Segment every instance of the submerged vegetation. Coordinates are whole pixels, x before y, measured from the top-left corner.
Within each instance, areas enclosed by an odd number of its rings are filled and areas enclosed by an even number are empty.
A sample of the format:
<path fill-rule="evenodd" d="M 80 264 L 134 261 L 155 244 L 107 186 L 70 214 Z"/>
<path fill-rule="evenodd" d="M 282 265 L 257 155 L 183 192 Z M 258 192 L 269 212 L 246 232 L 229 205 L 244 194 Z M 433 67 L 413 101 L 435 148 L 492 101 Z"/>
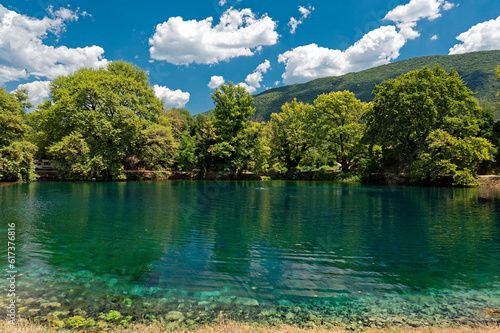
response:
<path fill-rule="evenodd" d="M 70 75 L 57 78 L 50 85 L 50 99 L 38 106 L 34 112 L 26 114 L 26 96 L 22 91 L 11 95 L 0 89 L 0 180 L 34 180 L 34 159 L 50 159 L 56 163 L 59 178 L 66 180 L 124 180 L 132 172 L 149 171 L 153 172 L 184 171 L 202 178 L 213 177 L 237 178 L 245 173 L 299 179 L 306 170 L 338 170 L 343 176 L 314 175 L 314 179 L 361 179 L 370 181 L 384 174 L 402 175 L 417 183 L 429 183 L 444 175 L 452 177 L 454 185 L 476 185 L 477 171 L 496 172 L 499 168 L 497 147 L 500 143 L 500 124 L 493 119 L 496 105 L 486 104 L 482 107 L 454 69 L 448 72 L 439 66 L 422 68 L 383 82 L 374 89 L 372 103 L 361 102 L 351 91 L 340 91 L 321 94 L 311 104 L 293 100 L 282 105 L 280 113 L 273 113 L 267 122 L 250 121 L 255 113 L 253 97 L 242 87 L 231 83 L 219 86 L 211 96 L 215 106 L 212 114 L 193 117 L 186 109 L 164 110 L 163 103 L 156 97 L 145 72 L 136 66 L 123 62 L 114 62 L 101 69 L 84 68 Z"/>

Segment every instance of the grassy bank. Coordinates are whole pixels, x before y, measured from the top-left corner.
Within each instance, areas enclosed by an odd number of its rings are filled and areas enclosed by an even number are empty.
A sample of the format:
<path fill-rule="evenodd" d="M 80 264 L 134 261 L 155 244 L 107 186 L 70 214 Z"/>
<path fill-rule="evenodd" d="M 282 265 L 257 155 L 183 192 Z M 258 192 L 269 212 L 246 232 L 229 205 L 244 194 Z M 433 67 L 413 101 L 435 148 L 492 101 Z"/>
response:
<path fill-rule="evenodd" d="M 158 322 L 150 325 L 134 324 L 127 328 L 112 327 L 98 331 L 97 329 L 93 332 L 103 332 L 140 333 L 173 332 L 196 333 L 328 333 L 352 332 L 340 328 L 326 329 L 303 329 L 283 324 L 275 327 L 266 327 L 257 325 L 237 323 L 232 321 L 225 321 L 221 323 L 201 327 L 194 330 L 176 330 Z M 442 328 L 436 327 L 417 328 L 401 327 L 394 327 L 379 329 L 367 329 L 362 332 L 377 333 L 475 333 L 500 333 L 500 325 L 494 326 L 484 326 L 475 328 L 465 327 Z M 16 326 L 12 326 L 7 320 L 0 321 L 0 332 L 40 333 L 65 332 L 71 331 L 76 332 L 80 330 L 57 329 L 31 322 L 25 319 L 19 319 Z"/>

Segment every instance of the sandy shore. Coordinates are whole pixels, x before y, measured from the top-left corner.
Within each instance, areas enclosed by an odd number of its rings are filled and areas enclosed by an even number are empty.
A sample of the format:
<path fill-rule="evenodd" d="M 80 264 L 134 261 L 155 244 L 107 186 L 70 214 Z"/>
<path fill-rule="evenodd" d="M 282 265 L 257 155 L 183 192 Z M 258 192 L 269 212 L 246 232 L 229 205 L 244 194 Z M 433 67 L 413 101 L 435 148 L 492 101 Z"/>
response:
<path fill-rule="evenodd" d="M 228 321 L 216 324 L 204 326 L 193 330 L 176 330 L 165 326 L 158 322 L 149 325 L 135 324 L 131 324 L 128 328 L 116 327 L 104 327 L 100 329 L 90 328 L 87 330 L 51 328 L 45 325 L 37 324 L 24 319 L 19 319 L 14 327 L 6 320 L 0 321 L 0 332 L 40 333 L 65 332 L 73 331 L 84 332 L 110 332 L 133 333 L 159 333 L 172 332 L 195 333 L 332 333 L 351 332 L 340 328 L 326 329 L 303 329 L 283 324 L 275 327 L 264 327 L 253 324 L 245 324 Z M 404 327 L 393 327 L 378 329 L 369 329 L 363 330 L 363 332 L 374 333 L 471 333 L 500 333 L 500 325 L 494 326 L 486 326 L 474 328 L 466 327 L 441 328 L 437 327 L 416 328 Z"/>

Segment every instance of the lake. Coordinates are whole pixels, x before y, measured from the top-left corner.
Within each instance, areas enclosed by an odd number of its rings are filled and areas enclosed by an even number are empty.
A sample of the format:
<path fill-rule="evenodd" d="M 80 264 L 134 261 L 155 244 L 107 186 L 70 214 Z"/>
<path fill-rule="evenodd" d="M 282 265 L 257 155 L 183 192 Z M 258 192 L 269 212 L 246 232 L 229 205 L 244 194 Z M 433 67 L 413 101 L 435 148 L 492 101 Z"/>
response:
<path fill-rule="evenodd" d="M 281 321 L 302 326 L 381 326 L 389 324 L 407 324 L 417 326 L 442 323 L 472 325 L 496 320 L 486 309 L 500 309 L 500 192 L 492 190 L 413 187 L 383 187 L 323 182 L 212 182 L 167 181 L 161 182 L 65 183 L 37 183 L 0 186 L 1 240 L 2 271 L 8 270 L 7 240 L 8 224 L 15 223 L 15 267 L 19 275 L 16 280 L 16 304 L 20 316 L 45 318 L 56 311 L 62 312 L 61 317 L 78 313 L 97 320 L 112 309 L 136 319 L 161 317 L 174 313 L 180 318 L 166 317 L 177 325 L 194 326 L 214 320 L 222 313 L 236 320 L 277 322 Z M 9 283 L 3 278 L 0 287 L 7 292 Z M 8 301 L 4 295 L 0 311 L 5 311 Z"/>

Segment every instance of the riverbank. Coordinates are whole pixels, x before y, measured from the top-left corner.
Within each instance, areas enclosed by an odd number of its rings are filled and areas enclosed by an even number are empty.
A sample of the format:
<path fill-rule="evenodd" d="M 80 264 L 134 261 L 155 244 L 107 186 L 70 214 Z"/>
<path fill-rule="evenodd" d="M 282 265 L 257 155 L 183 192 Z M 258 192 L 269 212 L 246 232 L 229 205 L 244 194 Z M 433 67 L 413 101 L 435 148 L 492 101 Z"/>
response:
<path fill-rule="evenodd" d="M 231 321 L 224 321 L 209 325 L 193 330 L 184 329 L 178 330 L 167 328 L 164 324 L 157 322 L 150 325 L 138 324 L 131 324 L 128 328 L 115 327 L 102 330 L 94 330 L 94 332 L 103 332 L 110 331 L 124 333 L 151 333 L 162 332 L 197 333 L 334 333 L 353 332 L 341 328 L 323 329 L 319 328 L 315 329 L 304 329 L 284 324 L 278 325 L 274 327 L 267 327 L 253 324 L 239 323 Z M 446 327 L 448 328 L 434 327 L 417 328 L 407 327 L 390 327 L 379 329 L 367 329 L 362 331 L 369 333 L 500 333 L 500 325 L 491 325 L 473 328 L 469 327 Z M 14 327 L 6 320 L 0 321 L 0 332 L 10 333 L 15 331 L 21 333 L 46 333 L 72 331 L 68 329 L 61 329 L 46 326 L 29 321 L 25 319 L 20 319 Z"/>

